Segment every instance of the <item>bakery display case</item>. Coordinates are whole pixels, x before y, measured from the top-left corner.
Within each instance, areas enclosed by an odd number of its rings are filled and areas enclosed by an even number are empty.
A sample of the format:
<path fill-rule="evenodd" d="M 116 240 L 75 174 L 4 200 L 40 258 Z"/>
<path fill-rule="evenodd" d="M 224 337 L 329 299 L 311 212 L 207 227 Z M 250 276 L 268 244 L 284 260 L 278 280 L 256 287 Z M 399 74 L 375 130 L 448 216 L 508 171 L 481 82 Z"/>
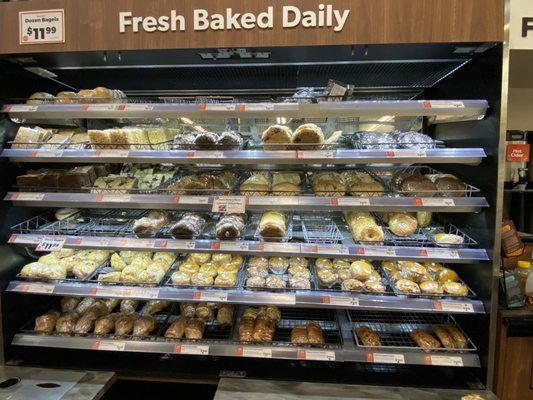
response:
<path fill-rule="evenodd" d="M 229 66 L 222 72 L 210 64 L 201 74 L 241 73 L 240 88 L 202 88 L 203 82 L 181 80 L 169 94 L 154 69 L 142 84 L 117 75 L 115 68 L 104 80 L 95 68 L 69 68 L 67 58 L 41 59 L 74 87 L 104 85 L 122 90 L 101 88 L 67 92 L 61 85 L 26 87 L 4 94 L 3 116 L 4 146 L 0 155 L 9 177 L 5 184 L 3 232 L 7 243 L 1 250 L 9 261 L 3 281 L 5 361 L 54 366 L 56 356 L 99 368 L 98 357 L 106 357 L 106 367 L 139 373 L 180 374 L 190 362 L 190 375 L 216 375 L 241 370 L 250 376 L 277 377 L 294 370 L 297 378 L 358 381 L 364 376 L 351 373 L 363 367 L 388 383 L 438 371 L 459 386 L 486 385 L 491 366 L 489 337 L 494 299 L 493 257 L 496 220 L 497 160 L 501 45 L 491 45 L 467 57 L 444 45 L 435 45 L 433 65 L 450 63 L 454 66 L 428 72 L 424 54 L 412 62 L 421 78 L 419 86 L 402 83 L 403 62 L 390 62 L 409 48 L 398 44 L 388 59 L 352 63 L 339 54 L 331 67 L 302 78 L 307 88 L 274 86 L 294 68 L 282 62 L 267 65 Z M 341 98 L 330 96 L 322 85 L 331 78 L 352 83 L 356 72 L 366 75 L 368 86 L 348 85 L 349 91 Z M 302 67 L 317 57 L 317 48 L 306 53 L 296 49 Z M 388 65 L 387 88 L 376 77 L 380 65 Z M 250 71 L 263 67 L 269 90 Z M 21 312 L 6 317 L 6 310 L 17 305 Z M 124 76 L 142 69 L 131 64 Z M 14 75 L 24 73 L 10 65 Z M 184 64 L 192 54 L 184 51 Z"/>

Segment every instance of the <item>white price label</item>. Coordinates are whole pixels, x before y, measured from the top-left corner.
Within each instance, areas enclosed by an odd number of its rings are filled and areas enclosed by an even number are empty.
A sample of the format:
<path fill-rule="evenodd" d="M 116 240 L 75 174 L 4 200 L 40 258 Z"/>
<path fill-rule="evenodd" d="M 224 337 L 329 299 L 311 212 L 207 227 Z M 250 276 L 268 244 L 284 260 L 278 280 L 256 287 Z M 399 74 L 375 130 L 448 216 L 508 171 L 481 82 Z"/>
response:
<path fill-rule="evenodd" d="M 394 249 L 383 247 L 385 248 L 373 247 L 361 247 L 356 249 L 356 254 L 358 255 L 362 255 L 374 257 L 392 257 L 396 256 L 396 253 Z"/>
<path fill-rule="evenodd" d="M 125 343 L 123 342 L 111 341 L 95 341 L 92 346 L 92 349 L 96 350 L 111 351 L 124 351 L 125 349 Z"/>
<path fill-rule="evenodd" d="M 17 285 L 15 291 L 20 292 L 36 293 L 51 294 L 53 293 L 55 286 L 51 284 L 39 283 L 22 283 Z"/>
<path fill-rule="evenodd" d="M 114 104 L 94 104 L 90 105 L 83 105 L 81 108 L 82 111 L 100 112 L 105 111 L 114 111 L 118 109 L 118 105 Z"/>
<path fill-rule="evenodd" d="M 400 354 L 375 353 L 369 353 L 367 356 L 367 361 L 375 363 L 394 364 L 405 364 L 405 360 L 404 355 Z"/>
<path fill-rule="evenodd" d="M 237 350 L 237 356 L 243 357 L 266 358 L 272 358 L 272 349 L 268 348 L 260 347 L 238 347 Z"/>
<path fill-rule="evenodd" d="M 215 196 L 213 199 L 212 212 L 225 213 L 245 213 L 246 203 L 247 198 L 242 196 Z"/>
<path fill-rule="evenodd" d="M 209 353 L 209 346 L 207 345 L 196 345 L 176 344 L 174 348 L 174 353 L 177 354 L 200 355 L 208 355 Z"/>
<path fill-rule="evenodd" d="M 293 294 L 278 293 L 280 294 L 272 293 L 270 293 L 268 297 L 269 299 L 269 304 L 280 304 L 284 305 L 289 304 L 293 305 L 296 304 L 296 296 Z"/>
<path fill-rule="evenodd" d="M 4 109 L 4 112 L 33 112 L 37 111 L 38 107 L 37 105 L 11 105 L 13 106 L 9 106 Z"/>
<path fill-rule="evenodd" d="M 418 252 L 421 257 L 428 258 L 451 259 L 460 259 L 459 254 L 457 250 L 443 249 L 423 249 Z"/>
<path fill-rule="evenodd" d="M 154 248 L 155 246 L 156 240 L 154 239 L 132 239 L 131 241 L 133 246 L 143 248 Z"/>
<path fill-rule="evenodd" d="M 223 242 L 217 242 L 213 243 L 212 249 L 216 250 L 227 251 L 248 251 L 249 249 L 249 244 L 247 243 L 239 242 L 221 241 Z"/>
<path fill-rule="evenodd" d="M 187 196 L 175 195 L 177 196 L 173 196 L 172 202 L 175 204 L 208 204 L 209 200 L 209 197 L 205 196 Z"/>
<path fill-rule="evenodd" d="M 115 195 L 98 195 L 96 199 L 97 202 L 110 202 L 127 203 L 131 201 L 131 195 L 119 194 Z"/>
<path fill-rule="evenodd" d="M 333 296 L 335 297 L 328 296 L 324 296 L 323 299 L 323 304 L 328 304 L 336 306 L 358 307 L 359 305 L 359 298 L 357 297 L 347 297 Z"/>
<path fill-rule="evenodd" d="M 179 250 L 194 250 L 196 246 L 196 242 L 195 241 L 173 240 L 164 240 L 159 243 L 159 248 L 163 248 Z"/>
<path fill-rule="evenodd" d="M 45 195 L 44 193 L 15 193 L 11 196 L 10 200 L 13 201 L 38 201 L 43 200 L 43 199 Z"/>
<path fill-rule="evenodd" d="M 341 198 L 331 198 L 332 202 L 336 201 L 337 205 L 342 206 L 369 206 L 370 204 L 370 200 L 369 198 L 359 197 L 343 197 Z"/>
<path fill-rule="evenodd" d="M 195 153 L 195 157 L 200 158 L 224 158 L 225 156 L 224 152 L 222 151 L 196 151 Z"/>
<path fill-rule="evenodd" d="M 150 111 L 154 109 L 154 106 L 150 104 L 123 104 L 125 105 L 120 105 L 118 106 L 118 110 L 123 111 Z"/>
<path fill-rule="evenodd" d="M 460 101 L 437 100 L 436 100 L 431 100 L 433 101 L 424 101 L 423 104 L 424 108 L 465 108 L 464 102 Z"/>
<path fill-rule="evenodd" d="M 420 200 L 421 205 L 426 206 L 435 206 L 440 207 L 442 206 L 447 207 L 451 207 L 455 206 L 455 203 L 453 199 L 449 198 L 422 198 L 414 200 L 415 205 L 419 202 L 415 200 Z"/>
<path fill-rule="evenodd" d="M 252 196 L 248 198 L 248 205 L 280 205 L 280 197 L 274 196 Z M 299 201 L 298 197 L 283 197 L 283 205 L 298 205 Z"/>
<path fill-rule="evenodd" d="M 461 357 L 449 356 L 437 356 L 433 355 L 435 356 L 428 356 L 426 360 L 426 364 L 440 366 L 464 367 L 463 361 Z"/>
<path fill-rule="evenodd" d="M 33 244 L 38 245 L 41 241 L 43 238 L 42 236 L 38 236 L 34 237 L 27 235 L 21 235 L 23 236 L 17 235 L 11 235 L 9 239 L 8 238 L 8 243 L 13 244 L 13 243 L 28 244 Z"/>
<path fill-rule="evenodd" d="M 298 350 L 298 359 L 308 360 L 325 361 L 335 361 L 335 351 L 315 350 L 308 349 L 306 350 Z"/>
<path fill-rule="evenodd" d="M 474 313 L 474 309 L 472 304 L 468 303 L 459 302 L 439 301 L 435 301 L 435 309 L 438 310 L 448 312 L 472 313 Z"/>
<path fill-rule="evenodd" d="M 299 159 L 331 159 L 335 157 L 335 151 L 331 150 L 311 150 L 309 151 L 297 151 L 296 154 L 296 158 Z"/>
<path fill-rule="evenodd" d="M 19 45 L 32 44 L 65 43 L 64 18 L 64 9 L 52 9 L 50 10 L 41 10 L 25 12 L 19 12 Z"/>
<path fill-rule="evenodd" d="M 274 109 L 274 104 L 265 103 L 261 103 L 259 104 L 249 104 L 241 105 L 242 109 L 246 111 L 273 111 Z"/>
<path fill-rule="evenodd" d="M 39 150 L 32 152 L 31 156 L 33 157 L 48 158 L 57 158 L 62 157 L 63 153 L 63 151 L 59 150 Z"/>
<path fill-rule="evenodd" d="M 209 302 L 227 302 L 228 298 L 228 294 L 225 292 L 211 292 L 208 291 L 204 292 L 195 292 L 193 296 L 194 299 Z"/>
<path fill-rule="evenodd" d="M 159 296 L 159 289 L 155 288 L 134 287 L 134 288 L 127 289 L 126 288 L 125 293 L 128 297 L 132 297 L 146 299 L 157 299 Z"/>
<path fill-rule="evenodd" d="M 35 250 L 39 252 L 44 251 L 49 251 L 51 252 L 60 251 L 63 247 L 66 241 L 66 238 L 64 238 L 44 237 L 39 243 L 36 248 Z"/>
<path fill-rule="evenodd" d="M 258 245 L 257 250 L 262 252 L 285 253 L 300 253 L 301 249 L 300 245 L 296 244 L 284 243 L 262 243 Z"/>
<path fill-rule="evenodd" d="M 111 297 L 116 296 L 123 297 L 127 296 L 124 289 L 121 287 L 103 286 L 105 287 L 98 287 L 95 294 L 99 296 L 103 296 L 105 297 L 109 296 Z"/>
<path fill-rule="evenodd" d="M 103 239 L 92 237 L 84 237 L 86 238 L 81 238 L 81 244 L 85 246 L 98 247 L 107 247 L 109 243 L 109 239 Z"/>
<path fill-rule="evenodd" d="M 96 150 L 95 152 L 95 156 L 98 157 L 102 157 L 121 158 L 125 158 L 129 157 L 129 150 L 104 149 L 100 150 Z"/>
<path fill-rule="evenodd" d="M 200 110 L 211 111 L 235 111 L 237 105 L 233 104 L 215 103 L 203 103 L 198 105 Z"/>
<path fill-rule="evenodd" d="M 426 157 L 427 155 L 426 150 L 422 149 L 417 149 L 419 150 L 403 150 L 387 151 L 386 154 L 388 158 L 415 158 Z"/>
<path fill-rule="evenodd" d="M 343 246 L 320 246 L 314 245 L 316 246 L 311 246 L 309 250 L 312 253 L 316 253 L 321 255 L 324 254 L 345 255 L 349 255 L 349 250 L 347 247 Z"/>

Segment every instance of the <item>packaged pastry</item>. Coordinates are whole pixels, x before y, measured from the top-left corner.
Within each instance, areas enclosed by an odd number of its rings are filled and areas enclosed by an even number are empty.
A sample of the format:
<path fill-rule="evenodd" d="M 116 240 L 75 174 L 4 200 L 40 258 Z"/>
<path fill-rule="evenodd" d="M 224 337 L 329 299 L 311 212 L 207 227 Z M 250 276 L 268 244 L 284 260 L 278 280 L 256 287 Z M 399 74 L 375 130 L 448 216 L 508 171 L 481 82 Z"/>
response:
<path fill-rule="evenodd" d="M 234 273 L 221 273 L 216 276 L 214 283 L 217 286 L 236 286 L 237 282 L 237 275 Z"/>
<path fill-rule="evenodd" d="M 466 349 L 468 346 L 468 341 L 464 334 L 455 326 L 449 323 L 448 323 L 444 325 L 445 330 L 446 329 L 453 339 L 455 343 L 456 348 L 462 349 Z"/>
<path fill-rule="evenodd" d="M 251 267 L 268 268 L 268 258 L 265 257 L 253 256 L 251 258 L 250 256 L 248 263 L 249 267 Z"/>
<path fill-rule="evenodd" d="M 467 296 L 468 294 L 468 288 L 463 284 L 459 282 L 457 282 L 447 281 L 442 284 L 444 292 L 444 293 L 456 296 Z"/>
<path fill-rule="evenodd" d="M 103 302 L 107 309 L 108 314 L 109 313 L 112 313 L 116 307 L 118 307 L 120 304 L 121 300 L 117 298 L 107 298 L 109 299 L 104 299 Z"/>
<path fill-rule="evenodd" d="M 337 273 L 339 277 L 339 280 L 343 281 L 347 280 L 352 279 L 352 275 L 350 269 L 342 268 L 344 269 L 339 269 L 338 268 Z"/>
<path fill-rule="evenodd" d="M 385 286 L 381 281 L 377 280 L 369 280 L 365 282 L 365 290 L 369 292 L 378 293 L 383 293 L 387 290 Z"/>
<path fill-rule="evenodd" d="M 53 95 L 46 92 L 36 92 L 31 95 L 26 102 L 26 104 L 42 104 L 53 103 L 55 99 Z"/>
<path fill-rule="evenodd" d="M 318 322 L 313 321 L 309 321 L 307 324 L 306 328 L 307 332 L 308 343 L 312 345 L 317 345 L 321 346 L 324 345 L 325 341 L 323 335 L 321 327 Z"/>
<path fill-rule="evenodd" d="M 299 196 L 301 191 L 300 187 L 301 183 L 301 178 L 299 173 L 287 171 L 288 172 L 276 172 L 272 174 L 272 194 L 275 196 Z"/>
<path fill-rule="evenodd" d="M 180 316 L 184 318 L 194 318 L 196 314 L 197 303 L 180 303 Z"/>
<path fill-rule="evenodd" d="M 130 314 L 126 315 L 123 315 L 116 319 L 115 324 L 115 335 L 120 336 L 130 335 L 133 331 L 135 321 L 138 317 L 134 314 Z"/>
<path fill-rule="evenodd" d="M 168 223 L 168 214 L 164 211 L 154 210 L 156 211 L 150 211 L 147 216 L 139 219 L 135 220 L 133 227 L 133 231 L 136 236 L 141 238 L 150 237 L 154 237 L 165 224 Z"/>
<path fill-rule="evenodd" d="M 325 140 L 324 135 L 321 128 L 314 124 L 308 123 L 299 126 L 294 132 L 291 138 L 291 142 L 294 146 L 294 150 L 311 150 L 321 148 Z"/>
<path fill-rule="evenodd" d="M 317 258 L 315 261 L 315 265 L 317 269 L 333 269 L 333 263 L 331 260 L 324 258 Z"/>
<path fill-rule="evenodd" d="M 200 235 L 204 229 L 207 223 L 206 219 L 202 216 L 196 213 L 188 212 L 183 215 L 180 220 L 171 226 L 169 231 L 174 238 L 192 238 L 196 237 Z"/>
<path fill-rule="evenodd" d="M 271 275 L 266 278 L 265 282 L 265 286 L 268 288 L 286 288 L 286 281 L 281 276 L 275 275 Z"/>
<path fill-rule="evenodd" d="M 73 333 L 81 335 L 83 334 L 87 334 L 88 333 L 94 329 L 95 322 L 98 317 L 93 314 L 89 314 L 91 315 L 85 315 L 80 317 L 76 322 L 75 326 L 73 330 Z"/>
<path fill-rule="evenodd" d="M 289 280 L 289 284 L 290 288 L 297 289 L 311 289 L 311 283 L 309 279 L 305 277 L 296 275 L 298 276 L 292 276 Z"/>
<path fill-rule="evenodd" d="M 425 228 L 429 226 L 431 224 L 432 220 L 433 212 L 420 211 L 416 213 L 416 217 L 418 225 L 421 228 Z"/>
<path fill-rule="evenodd" d="M 171 303 L 169 301 L 161 300 L 151 300 L 145 304 L 141 312 L 141 315 L 152 315 L 157 313 L 161 311 L 170 306 Z"/>
<path fill-rule="evenodd" d="M 429 179 L 422 175 L 414 174 L 400 174 L 402 175 L 393 176 L 392 180 L 394 188 L 399 191 L 404 195 L 408 196 L 425 197 L 434 197 L 438 193 L 436 185 Z"/>
<path fill-rule="evenodd" d="M 96 299 L 91 297 L 87 297 L 80 301 L 76 307 L 75 311 L 80 315 L 84 314 L 97 300 Z"/>
<path fill-rule="evenodd" d="M 437 278 L 440 283 L 444 283 L 449 281 L 453 282 L 457 282 L 460 280 L 458 274 L 454 271 L 452 269 L 446 268 L 440 268 L 440 269 L 437 274 Z"/>
<path fill-rule="evenodd" d="M 250 196 L 267 196 L 270 191 L 270 181 L 268 172 L 264 173 L 254 173 L 240 185 L 240 191 L 241 195 Z"/>
<path fill-rule="evenodd" d="M 257 317 L 263 316 L 273 321 L 276 327 L 279 326 L 281 319 L 281 312 L 278 307 L 270 305 L 266 306 L 260 307 Z"/>
<path fill-rule="evenodd" d="M 107 177 L 100 177 L 95 180 L 91 193 L 100 194 L 128 194 L 134 187 L 136 183 L 136 179 L 134 178 L 115 176 L 109 176 Z"/>
<path fill-rule="evenodd" d="M 375 347 L 382 346 L 380 339 L 378 334 L 369 327 L 363 326 L 355 329 L 357 335 L 363 346 L 370 346 Z"/>
<path fill-rule="evenodd" d="M 285 257 L 270 257 L 268 260 L 268 266 L 270 271 L 275 274 L 285 274 L 287 271 L 289 263 L 288 259 Z"/>
<path fill-rule="evenodd" d="M 216 148 L 216 145 L 218 141 L 218 136 L 216 133 L 212 132 L 202 132 L 197 134 L 194 143 L 196 147 L 202 150 L 207 150 Z"/>
<path fill-rule="evenodd" d="M 289 266 L 292 267 L 307 267 L 309 263 L 308 259 L 307 258 L 299 257 L 290 257 L 289 260 Z"/>
<path fill-rule="evenodd" d="M 462 236 L 454 234 L 438 233 L 433 236 L 434 241 L 437 245 L 446 246 L 455 246 L 460 245 L 464 242 L 464 238 Z"/>
<path fill-rule="evenodd" d="M 243 313 L 243 318 L 251 318 L 255 319 L 259 313 L 259 308 L 250 307 L 246 307 Z"/>
<path fill-rule="evenodd" d="M 36 318 L 35 323 L 35 331 L 40 332 L 49 333 L 53 332 L 56 326 L 57 321 L 60 317 L 60 313 L 56 311 L 49 311 L 49 312 Z"/>
<path fill-rule="evenodd" d="M 135 312 L 138 306 L 139 302 L 139 301 L 131 299 L 125 299 L 121 301 L 120 308 L 120 312 L 128 314 L 133 313 Z"/>
<path fill-rule="evenodd" d="M 190 253 L 188 257 L 188 259 L 195 262 L 196 263 L 201 264 L 209 262 L 211 259 L 211 254 L 207 253 Z"/>
<path fill-rule="evenodd" d="M 253 335 L 253 341 L 261 343 L 264 342 L 272 342 L 275 331 L 275 322 L 269 318 L 262 316 L 258 316 L 255 321 Z"/>
<path fill-rule="evenodd" d="M 263 148 L 266 150 L 287 150 L 291 142 L 292 135 L 292 131 L 288 127 L 280 125 L 270 125 L 262 134 L 262 138 Z"/>
<path fill-rule="evenodd" d="M 352 278 L 362 281 L 367 281 L 370 277 L 374 269 L 372 265 L 365 261 L 354 261 L 350 267 Z"/>
<path fill-rule="evenodd" d="M 66 312 L 62 314 L 57 320 L 55 328 L 56 332 L 64 334 L 68 334 L 72 333 L 74 329 L 79 316 L 76 312 L 70 311 L 71 312 Z"/>
<path fill-rule="evenodd" d="M 250 276 L 246 281 L 246 286 L 249 287 L 265 287 L 266 285 L 266 277 L 256 276 Z"/>
<path fill-rule="evenodd" d="M 233 258 L 231 254 L 223 253 L 214 253 L 211 258 L 211 262 L 216 264 L 221 265 L 232 263 Z"/>
<path fill-rule="evenodd" d="M 444 347 L 448 349 L 453 349 L 457 347 L 453 338 L 446 329 L 442 326 L 433 326 L 432 328 L 433 332 L 437 337 Z"/>
<path fill-rule="evenodd" d="M 52 134 L 52 130 L 45 129 L 38 127 L 28 128 L 30 127 L 20 127 L 17 132 L 12 145 L 11 148 L 16 149 L 32 149 L 39 148 L 43 142 L 47 142 L 51 138 Z"/>
<path fill-rule="evenodd" d="M 420 287 L 414 282 L 410 280 L 406 279 L 400 279 L 395 283 L 395 287 L 402 293 L 417 294 L 421 293 Z"/>
<path fill-rule="evenodd" d="M 192 340 L 198 340 L 203 338 L 203 336 L 205 328 L 205 324 L 202 320 L 198 319 L 192 319 L 190 320 L 189 320 L 185 328 L 185 335 L 187 339 Z"/>
<path fill-rule="evenodd" d="M 309 280 L 311 275 L 310 270 L 306 267 L 300 267 L 292 266 L 288 268 L 288 273 L 293 277 L 305 278 Z"/>
<path fill-rule="evenodd" d="M 203 273 L 198 272 L 191 275 L 191 282 L 193 285 L 204 286 L 208 286 L 213 285 L 214 281 L 214 278 L 210 275 Z"/>
<path fill-rule="evenodd" d="M 184 336 L 186 327 L 188 323 L 188 319 L 184 317 L 180 317 L 171 324 L 167 329 L 164 334 L 165 338 L 176 339 L 180 339 Z"/>
<path fill-rule="evenodd" d="M 133 336 L 147 336 L 151 334 L 155 330 L 156 326 L 156 322 L 155 318 L 151 315 L 144 315 L 135 319 L 133 329 Z"/>
<path fill-rule="evenodd" d="M 61 308 L 63 312 L 70 312 L 75 310 L 80 302 L 81 302 L 81 298 L 75 297 L 63 297 L 61 300 Z"/>
<path fill-rule="evenodd" d="M 424 281 L 419 284 L 420 289 L 422 293 L 427 294 L 443 294 L 444 292 L 442 285 L 436 281 L 428 280 L 429 281 Z"/>
<path fill-rule="evenodd" d="M 191 274 L 183 271 L 175 271 L 171 276 L 171 280 L 174 285 L 190 285 L 191 283 Z"/>
<path fill-rule="evenodd" d="M 338 279 L 338 275 L 332 271 L 330 270 L 324 269 L 318 271 L 317 274 L 318 279 L 320 284 L 329 288 L 333 286 L 337 283 Z"/>
<path fill-rule="evenodd" d="M 373 216 L 367 212 L 346 212 L 344 215 L 354 238 L 358 241 L 367 242 L 384 242 L 384 234 L 382 228 L 378 226 Z"/>
<path fill-rule="evenodd" d="M 349 278 L 351 279 L 346 279 L 341 282 L 341 290 L 348 291 L 361 291 L 364 287 L 364 283 L 356 279 L 355 279 Z"/>
<path fill-rule="evenodd" d="M 418 223 L 416 218 L 411 215 L 407 213 L 390 213 L 388 220 L 388 225 L 391 232 L 396 235 L 402 237 L 406 237 L 411 235 L 417 231 L 418 227 Z"/>
<path fill-rule="evenodd" d="M 217 239 L 226 239 L 231 240 L 239 238 L 242 234 L 244 230 L 246 217 L 244 214 L 224 214 L 220 219 L 216 225 L 215 230 Z"/>
<path fill-rule="evenodd" d="M 259 234 L 262 238 L 282 238 L 286 236 L 287 232 L 287 216 L 283 212 L 275 211 L 267 211 L 263 213 L 258 228 Z"/>
<path fill-rule="evenodd" d="M 217 144 L 219 148 L 226 149 L 239 149 L 243 145 L 244 141 L 240 134 L 236 132 L 232 131 L 225 131 L 219 134 Z"/>
<path fill-rule="evenodd" d="M 337 259 L 333 260 L 333 268 L 338 270 L 341 269 L 349 269 L 352 263 L 352 262 L 347 260 L 341 259 Z"/>
<path fill-rule="evenodd" d="M 321 172 L 311 175 L 311 183 L 315 196 L 332 197 L 343 197 L 346 193 L 346 187 L 341 175 L 335 172 Z"/>
<path fill-rule="evenodd" d="M 294 327 L 291 331 L 290 338 L 291 343 L 296 344 L 307 344 L 308 342 L 307 330 L 306 326 L 300 325 Z"/>
<path fill-rule="evenodd" d="M 442 347 L 439 341 L 429 333 L 422 329 L 414 329 L 409 335 L 414 342 L 415 342 L 417 346 L 427 350 L 430 349 L 437 349 Z"/>
<path fill-rule="evenodd" d="M 215 318 L 216 304 L 214 303 L 199 303 L 196 307 L 195 313 L 196 317 L 205 320 L 214 320 Z"/>
<path fill-rule="evenodd" d="M 239 324 L 239 341 L 244 342 L 251 342 L 253 341 L 253 337 L 255 321 L 255 317 L 247 317 L 243 316 Z"/>
<path fill-rule="evenodd" d="M 365 197 L 376 197 L 383 196 L 384 192 L 384 188 L 382 184 L 376 180 L 368 173 L 361 171 L 344 171 L 341 175 L 346 185 L 347 193 L 352 196 Z"/>
<path fill-rule="evenodd" d="M 107 306 L 102 299 L 99 299 L 92 305 L 88 308 L 82 316 L 87 317 L 95 317 L 95 319 L 100 317 L 109 313 L 108 307 Z"/>
<path fill-rule="evenodd" d="M 224 304 L 219 307 L 219 308 L 217 312 L 217 321 L 219 325 L 224 326 L 232 325 L 233 319 L 234 309 L 234 305 Z"/>
<path fill-rule="evenodd" d="M 113 314 L 109 314 L 101 317 L 95 320 L 94 327 L 94 333 L 97 335 L 104 335 L 108 334 L 113 331 L 114 331 L 115 327 L 115 323 L 121 314 L 115 313 Z"/>

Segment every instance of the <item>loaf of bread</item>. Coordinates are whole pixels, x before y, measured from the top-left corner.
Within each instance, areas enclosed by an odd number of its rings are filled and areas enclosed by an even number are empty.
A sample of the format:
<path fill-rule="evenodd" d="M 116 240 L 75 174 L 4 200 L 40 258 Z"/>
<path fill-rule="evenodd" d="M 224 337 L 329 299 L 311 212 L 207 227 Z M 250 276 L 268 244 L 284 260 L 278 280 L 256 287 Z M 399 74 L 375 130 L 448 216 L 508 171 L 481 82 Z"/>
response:
<path fill-rule="evenodd" d="M 355 329 L 356 333 L 363 346 L 370 346 L 374 347 L 381 346 L 381 341 L 377 333 L 370 328 L 371 327 L 363 326 Z"/>
<path fill-rule="evenodd" d="M 292 131 L 288 127 L 280 125 L 270 125 L 262 134 L 262 138 L 263 148 L 266 150 L 287 150 L 291 142 L 292 135 Z"/>
<path fill-rule="evenodd" d="M 422 329 L 416 329 L 409 333 L 411 338 L 416 344 L 417 346 L 426 350 L 437 349 L 442 347 L 439 341 L 429 333 Z"/>
<path fill-rule="evenodd" d="M 311 176 L 311 182 L 313 190 L 316 196 L 340 197 L 346 195 L 346 187 L 343 179 L 341 175 L 335 172 L 319 172 Z"/>
<path fill-rule="evenodd" d="M 259 225 L 259 233 L 261 237 L 266 238 L 282 238 L 286 236 L 287 230 L 287 216 L 283 212 L 275 211 L 265 211 L 262 216 Z"/>
<path fill-rule="evenodd" d="M 295 130 L 291 138 L 291 142 L 294 146 L 292 147 L 296 150 L 311 150 L 321 148 L 325 140 L 324 135 L 321 128 L 314 124 L 309 123 L 301 125 Z"/>
<path fill-rule="evenodd" d="M 270 191 L 270 181 L 268 173 L 251 173 L 253 174 L 240 185 L 240 191 L 241 195 L 250 196 L 267 196 Z"/>

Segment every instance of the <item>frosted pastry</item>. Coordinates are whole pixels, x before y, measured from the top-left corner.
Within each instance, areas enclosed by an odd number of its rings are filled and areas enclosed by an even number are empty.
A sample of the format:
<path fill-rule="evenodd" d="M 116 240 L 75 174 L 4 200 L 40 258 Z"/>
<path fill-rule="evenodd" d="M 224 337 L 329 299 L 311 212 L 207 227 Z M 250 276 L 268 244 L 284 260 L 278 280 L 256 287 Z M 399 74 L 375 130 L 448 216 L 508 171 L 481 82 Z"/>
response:
<path fill-rule="evenodd" d="M 224 214 L 220 219 L 215 228 L 216 235 L 218 239 L 235 239 L 240 237 L 245 227 L 245 216 L 241 214 Z"/>
<path fill-rule="evenodd" d="M 286 236 L 287 224 L 287 216 L 283 212 L 273 211 L 265 211 L 262 216 L 259 225 L 259 234 L 264 238 L 282 238 Z"/>

